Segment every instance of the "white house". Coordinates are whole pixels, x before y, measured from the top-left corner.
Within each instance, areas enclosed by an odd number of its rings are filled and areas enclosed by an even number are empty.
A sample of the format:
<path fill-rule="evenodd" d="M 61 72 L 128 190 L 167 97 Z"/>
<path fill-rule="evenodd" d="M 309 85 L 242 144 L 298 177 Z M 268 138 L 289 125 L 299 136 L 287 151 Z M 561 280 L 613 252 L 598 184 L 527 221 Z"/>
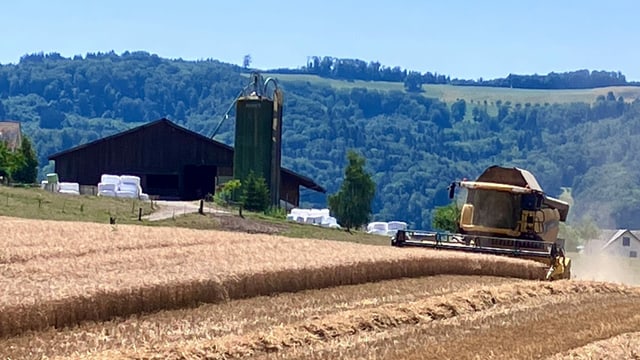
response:
<path fill-rule="evenodd" d="M 602 254 L 614 256 L 618 256 L 632 258 L 637 258 L 640 253 L 640 231 L 636 230 L 620 229 L 618 230 L 602 230 L 600 238 L 588 241 L 585 245 L 584 253 L 591 255 Z"/>

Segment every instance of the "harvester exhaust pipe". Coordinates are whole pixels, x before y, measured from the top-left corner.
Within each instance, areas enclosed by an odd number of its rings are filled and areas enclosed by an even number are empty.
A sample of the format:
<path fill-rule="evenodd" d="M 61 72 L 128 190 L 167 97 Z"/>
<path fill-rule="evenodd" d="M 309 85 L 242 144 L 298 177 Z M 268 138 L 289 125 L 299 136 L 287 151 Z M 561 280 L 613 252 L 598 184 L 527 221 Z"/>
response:
<path fill-rule="evenodd" d="M 456 182 L 452 182 L 448 187 L 448 193 L 449 199 L 453 199 L 455 194 Z"/>

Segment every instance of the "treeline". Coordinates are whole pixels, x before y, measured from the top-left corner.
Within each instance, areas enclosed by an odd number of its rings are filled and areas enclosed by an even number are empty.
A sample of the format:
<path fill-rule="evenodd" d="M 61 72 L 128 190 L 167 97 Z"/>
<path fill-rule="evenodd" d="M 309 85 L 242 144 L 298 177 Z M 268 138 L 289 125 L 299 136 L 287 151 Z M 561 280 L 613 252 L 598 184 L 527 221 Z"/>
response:
<path fill-rule="evenodd" d="M 640 83 L 631 82 L 627 82 L 626 77 L 620 72 L 579 70 L 570 72 L 558 73 L 552 72 L 546 75 L 521 75 L 511 74 L 505 78 L 501 78 L 489 80 L 468 80 L 454 79 L 449 82 L 453 85 L 501 87 L 529 89 L 583 89 L 613 86 L 634 85 L 639 87 Z"/>
<path fill-rule="evenodd" d="M 338 190 L 347 152 L 350 148 L 363 155 L 376 184 L 373 208 L 375 220 L 407 220 L 414 228 L 430 228 L 433 208 L 449 203 L 446 188 L 450 181 L 463 178 L 475 178 L 489 165 L 519 166 L 532 171 L 547 192 L 558 197 L 565 188 L 572 188 L 575 204 L 570 213 L 572 218 L 591 217 L 604 227 L 640 227 L 640 158 L 634 155 L 640 152 L 640 102 L 611 93 L 597 98 L 593 103 L 537 104 L 497 101 L 479 103 L 461 99 L 451 104 L 416 93 L 375 91 L 358 87 L 338 89 L 305 81 L 280 82 L 285 94 L 285 108 L 283 128 L 283 165 L 312 178 L 333 193 Z M 50 169 L 46 157 L 54 153 L 164 116 L 190 129 L 208 136 L 248 79 L 238 67 L 211 60 L 195 62 L 163 59 L 151 54 L 137 52 L 121 54 L 94 54 L 69 59 L 54 55 L 25 56 L 18 64 L 0 66 L 0 108 L 6 118 L 20 121 L 24 132 L 33 140 L 43 173 Z M 303 206 L 326 206 L 326 195 L 302 190 Z M 232 145 L 234 122 L 226 120 L 216 139 Z"/>
<path fill-rule="evenodd" d="M 350 80 L 403 82 L 407 91 L 420 91 L 423 84 L 446 84 L 464 86 L 478 86 L 501 87 L 529 89 L 581 89 L 627 85 L 640 86 L 639 82 L 627 82 L 626 78 L 621 72 L 580 70 L 560 73 L 552 72 L 546 75 L 522 75 L 510 74 L 505 78 L 501 78 L 486 80 L 481 78 L 476 80 L 470 79 L 451 79 L 450 76 L 436 73 L 412 71 L 397 66 L 393 67 L 383 65 L 376 61 L 367 62 L 359 59 L 345 59 L 326 56 L 313 56 L 308 59 L 306 66 L 296 69 L 277 69 L 272 71 L 280 73 L 312 74 L 327 78 Z"/>

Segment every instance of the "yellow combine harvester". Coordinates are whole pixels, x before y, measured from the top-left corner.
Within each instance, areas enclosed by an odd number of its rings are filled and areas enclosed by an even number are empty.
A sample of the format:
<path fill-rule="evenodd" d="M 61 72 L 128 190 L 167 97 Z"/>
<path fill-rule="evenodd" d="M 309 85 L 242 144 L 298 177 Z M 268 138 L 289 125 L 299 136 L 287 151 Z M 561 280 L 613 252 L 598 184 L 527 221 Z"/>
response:
<path fill-rule="evenodd" d="M 453 199 L 456 186 L 466 190 L 466 200 L 461 210 L 457 233 L 446 233 L 412 230 L 399 230 L 392 239 L 392 246 L 414 246 L 511 256 L 539 261 L 549 265 L 547 280 L 569 279 L 571 275 L 571 260 L 564 255 L 564 239 L 558 239 L 559 223 L 566 220 L 570 205 L 545 194 L 532 173 L 522 169 L 493 166 L 485 170 L 476 181 L 464 181 L 452 183 L 449 188 L 449 197 Z"/>

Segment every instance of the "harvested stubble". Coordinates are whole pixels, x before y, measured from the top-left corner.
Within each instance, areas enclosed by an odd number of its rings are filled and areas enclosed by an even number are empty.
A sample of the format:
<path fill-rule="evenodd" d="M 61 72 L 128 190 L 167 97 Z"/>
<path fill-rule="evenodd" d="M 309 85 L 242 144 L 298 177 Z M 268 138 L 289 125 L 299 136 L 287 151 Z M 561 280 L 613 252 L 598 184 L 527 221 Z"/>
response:
<path fill-rule="evenodd" d="M 292 349 L 303 348 L 319 343 L 328 342 L 362 333 L 374 333 L 407 325 L 418 326 L 434 322 L 486 311 L 497 306 L 503 306 L 508 309 L 534 299 L 543 299 L 540 304 L 549 304 L 556 298 L 561 301 L 569 296 L 578 295 L 582 297 L 602 295 L 621 295 L 640 300 L 640 289 L 629 288 L 603 283 L 586 283 L 563 281 L 554 283 L 527 282 L 488 287 L 459 292 L 443 296 L 430 297 L 402 304 L 387 304 L 367 309 L 354 309 L 327 315 L 317 319 L 310 319 L 294 324 L 274 327 L 267 331 L 237 335 L 231 335 L 213 339 L 204 339 L 166 344 L 152 349 L 123 351 L 106 351 L 99 354 L 93 354 L 92 358 L 167 359 L 226 359 L 253 356 Z"/>
<path fill-rule="evenodd" d="M 338 242 L 295 239 L 273 236 L 183 229 L 109 225 L 0 218 L 5 235 L 0 241 L 4 262 L 0 267 L 0 336 L 16 335 L 25 331 L 74 325 L 86 320 L 105 320 L 115 317 L 159 310 L 193 306 L 203 302 L 217 302 L 260 295 L 390 279 L 438 274 L 483 275 L 538 279 L 544 275 L 544 266 L 528 261 L 498 257 L 422 250 L 386 248 Z"/>
<path fill-rule="evenodd" d="M 205 304 L 193 309 L 183 309 L 167 311 L 104 322 L 86 323 L 70 329 L 35 332 L 8 339 L 0 339 L 0 358 L 22 359 L 27 357 L 38 358 L 49 358 L 120 349 L 151 347 L 163 344 L 218 337 L 234 334 L 260 332 L 275 326 L 295 323 L 310 318 L 317 318 L 342 311 L 375 308 L 384 304 L 400 304 L 432 296 L 438 296 L 479 287 L 524 281 L 510 278 L 471 276 L 437 275 L 429 277 L 407 278 L 331 288 L 279 294 L 275 296 L 263 296 L 231 301 L 223 304 Z"/>
<path fill-rule="evenodd" d="M 633 332 L 594 342 L 589 344 L 549 358 L 547 360 L 574 360 L 605 359 L 615 360 L 624 359 L 640 359 L 640 332 Z"/>
<path fill-rule="evenodd" d="M 277 352 L 256 354 L 252 359 L 306 359 L 313 360 L 336 359 L 404 359 L 408 360 L 449 359 L 471 360 L 484 359 L 526 360 L 543 358 L 584 345 L 599 339 L 608 338 L 640 328 L 640 304 L 638 295 L 631 295 L 623 293 L 582 293 L 578 292 L 530 298 L 511 304 L 500 303 L 486 310 L 468 313 L 437 321 L 430 321 L 374 331 L 363 331 L 356 334 L 317 342 L 307 346 L 284 349 Z"/>

